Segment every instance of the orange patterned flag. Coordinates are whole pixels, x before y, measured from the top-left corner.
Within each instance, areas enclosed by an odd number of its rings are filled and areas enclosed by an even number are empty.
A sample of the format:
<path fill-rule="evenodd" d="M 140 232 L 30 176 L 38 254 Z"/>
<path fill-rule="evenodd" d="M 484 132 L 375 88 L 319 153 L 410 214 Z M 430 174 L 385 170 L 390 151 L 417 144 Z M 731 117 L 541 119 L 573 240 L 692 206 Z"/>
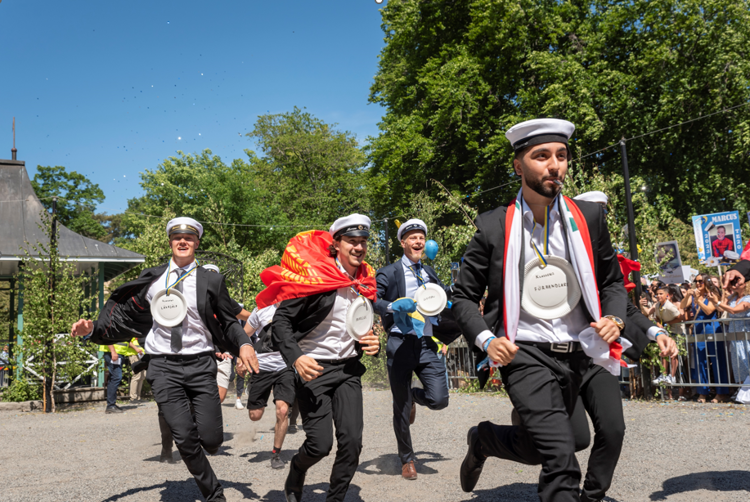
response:
<path fill-rule="evenodd" d="M 257 308 L 263 308 L 288 299 L 299 298 L 352 286 L 362 295 L 375 302 L 377 295 L 377 288 L 374 269 L 368 263 L 363 263 L 357 271 L 355 280 L 350 279 L 348 275 L 339 269 L 334 258 L 329 256 L 329 246 L 334 242 L 329 232 L 313 230 L 298 234 L 290 240 L 282 256 L 281 265 L 274 265 L 264 270 L 260 275 L 262 281 L 267 287 L 256 296 Z"/>

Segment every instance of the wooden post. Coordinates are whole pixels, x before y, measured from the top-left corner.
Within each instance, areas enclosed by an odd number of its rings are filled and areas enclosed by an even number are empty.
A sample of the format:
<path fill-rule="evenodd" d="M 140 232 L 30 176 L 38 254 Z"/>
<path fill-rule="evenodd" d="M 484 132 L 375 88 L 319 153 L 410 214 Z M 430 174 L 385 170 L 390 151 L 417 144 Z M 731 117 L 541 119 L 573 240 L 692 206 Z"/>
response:
<path fill-rule="evenodd" d="M 100 262 L 98 265 L 98 290 L 99 310 L 101 311 L 104 307 L 104 273 L 103 266 Z M 98 354 L 99 363 L 98 366 L 98 387 L 104 387 L 104 382 L 105 372 L 104 367 L 103 352 L 99 351 Z"/>

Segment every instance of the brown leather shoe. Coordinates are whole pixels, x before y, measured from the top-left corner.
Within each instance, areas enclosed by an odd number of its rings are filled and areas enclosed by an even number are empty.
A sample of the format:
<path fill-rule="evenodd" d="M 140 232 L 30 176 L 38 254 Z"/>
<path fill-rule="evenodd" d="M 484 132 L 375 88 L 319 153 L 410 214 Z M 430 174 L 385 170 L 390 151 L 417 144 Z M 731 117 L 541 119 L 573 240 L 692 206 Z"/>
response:
<path fill-rule="evenodd" d="M 415 420 L 416 412 L 416 403 L 413 402 L 409 417 L 409 421 L 410 425 L 414 424 Z"/>
<path fill-rule="evenodd" d="M 414 461 L 410 461 L 405 464 L 403 464 L 402 469 L 402 477 L 407 480 L 417 480 L 417 473 L 415 467 Z"/>

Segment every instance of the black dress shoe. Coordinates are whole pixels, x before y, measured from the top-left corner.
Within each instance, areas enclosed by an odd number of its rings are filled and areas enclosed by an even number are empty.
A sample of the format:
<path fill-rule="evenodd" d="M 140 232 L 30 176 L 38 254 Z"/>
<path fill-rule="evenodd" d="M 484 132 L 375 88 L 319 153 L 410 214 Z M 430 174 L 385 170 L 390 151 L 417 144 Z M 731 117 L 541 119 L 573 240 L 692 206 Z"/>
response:
<path fill-rule="evenodd" d="M 124 413 L 124 410 L 119 407 L 116 405 L 112 406 L 108 406 L 105 411 L 106 414 L 115 414 Z"/>
<path fill-rule="evenodd" d="M 479 445 L 478 427 L 474 426 L 469 431 L 467 437 L 468 450 L 460 468 L 460 479 L 463 492 L 472 492 L 481 474 L 486 457 L 480 458 L 477 454 L 477 449 Z"/>
<path fill-rule="evenodd" d="M 302 499 L 302 492 L 306 473 L 295 468 L 295 464 L 296 454 L 290 463 L 289 473 L 284 486 L 284 492 L 287 502 L 300 502 Z"/>

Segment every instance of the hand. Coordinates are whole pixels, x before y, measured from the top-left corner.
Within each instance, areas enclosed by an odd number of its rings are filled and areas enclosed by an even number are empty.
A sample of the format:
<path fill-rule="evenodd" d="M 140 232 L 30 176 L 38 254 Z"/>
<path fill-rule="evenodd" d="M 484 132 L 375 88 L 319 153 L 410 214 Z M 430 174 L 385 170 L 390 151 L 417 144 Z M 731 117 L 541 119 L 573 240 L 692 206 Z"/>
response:
<path fill-rule="evenodd" d="M 242 360 L 238 358 L 236 362 L 236 366 L 235 369 L 237 373 L 241 378 L 245 378 L 245 377 L 248 373 L 248 369 L 246 368 L 242 362 Z"/>
<path fill-rule="evenodd" d="M 617 325 L 609 318 L 602 317 L 597 323 L 590 323 L 590 326 L 595 329 L 597 334 L 608 344 L 617 340 L 620 336 L 620 330 Z"/>
<path fill-rule="evenodd" d="M 447 345 L 443 345 L 441 350 L 444 356 L 445 355 L 447 354 L 448 347 Z"/>
<path fill-rule="evenodd" d="M 745 284 L 745 279 L 743 275 L 739 272 L 735 270 L 729 270 L 724 274 L 723 279 L 723 287 L 725 290 L 729 288 L 732 281 L 737 280 L 737 283 L 735 287 L 741 287 Z"/>
<path fill-rule="evenodd" d="M 379 352 L 380 348 L 380 342 L 378 338 L 371 329 L 367 334 L 360 338 L 359 342 L 363 349 L 364 353 L 370 356 L 374 356 Z"/>
<path fill-rule="evenodd" d="M 318 364 L 316 360 L 308 356 L 302 355 L 294 362 L 294 366 L 302 379 L 308 382 L 322 375 L 323 367 Z"/>
<path fill-rule="evenodd" d="M 676 357 L 678 354 L 678 348 L 676 342 L 672 338 L 667 335 L 660 335 L 662 336 L 657 336 L 656 341 L 661 351 L 660 354 L 663 357 Z"/>
<path fill-rule="evenodd" d="M 518 346 L 517 346 L 505 337 L 499 337 L 492 340 L 487 348 L 487 354 L 491 360 L 499 363 L 503 365 L 507 365 L 513 361 L 518 350 Z"/>
<path fill-rule="evenodd" d="M 241 346 L 238 360 L 241 360 L 244 367 L 252 371 L 257 374 L 259 371 L 259 362 L 256 355 L 255 351 L 251 345 L 248 344 Z"/>
<path fill-rule="evenodd" d="M 117 363 L 119 359 L 119 354 L 116 352 L 111 354 L 111 359 L 112 363 Z"/>
<path fill-rule="evenodd" d="M 71 331 L 71 336 L 85 336 L 92 332 L 94 328 L 94 321 L 82 319 L 73 324 Z"/>
<path fill-rule="evenodd" d="M 709 301 L 710 301 L 715 304 L 719 302 L 720 301 L 718 297 L 715 293 L 709 293 L 708 298 L 709 296 Z"/>
<path fill-rule="evenodd" d="M 646 298 L 642 297 L 639 302 L 642 307 L 647 307 L 648 305 L 648 301 Z"/>
<path fill-rule="evenodd" d="M 233 356 L 231 354 L 227 353 L 216 352 L 216 356 L 218 359 L 225 360 L 229 359 L 229 360 L 233 359 Z"/>
<path fill-rule="evenodd" d="M 415 301 L 411 298 L 401 298 L 391 303 L 391 309 L 395 312 L 402 312 L 411 313 L 417 311 L 417 306 Z"/>
<path fill-rule="evenodd" d="M 139 354 L 143 355 L 145 353 L 143 349 L 141 348 L 136 348 L 136 352 Z"/>

